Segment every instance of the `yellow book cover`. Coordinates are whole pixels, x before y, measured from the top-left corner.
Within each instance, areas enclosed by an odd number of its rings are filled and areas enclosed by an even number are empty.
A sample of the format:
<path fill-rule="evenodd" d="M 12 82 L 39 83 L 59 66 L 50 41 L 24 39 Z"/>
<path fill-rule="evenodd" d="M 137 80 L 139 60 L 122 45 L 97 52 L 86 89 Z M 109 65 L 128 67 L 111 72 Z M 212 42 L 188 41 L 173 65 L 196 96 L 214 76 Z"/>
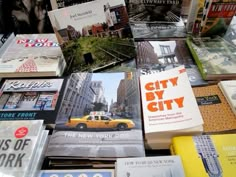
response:
<path fill-rule="evenodd" d="M 186 177 L 233 177 L 236 173 L 236 134 L 222 134 L 218 135 L 212 135 L 190 136 L 181 136 L 172 138 L 172 143 L 171 147 L 172 147 L 171 153 L 174 153 L 174 155 L 180 155 L 181 157 L 185 172 Z"/>

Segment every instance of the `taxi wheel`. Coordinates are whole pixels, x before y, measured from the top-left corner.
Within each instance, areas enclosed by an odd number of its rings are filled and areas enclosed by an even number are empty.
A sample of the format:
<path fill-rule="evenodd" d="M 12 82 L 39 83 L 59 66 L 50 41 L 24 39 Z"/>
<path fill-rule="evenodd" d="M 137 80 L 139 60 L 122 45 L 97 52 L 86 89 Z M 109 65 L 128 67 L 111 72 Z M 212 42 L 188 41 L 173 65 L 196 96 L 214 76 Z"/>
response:
<path fill-rule="evenodd" d="M 79 130 L 83 130 L 87 129 L 87 128 L 86 124 L 79 124 L 75 127 Z"/>
<path fill-rule="evenodd" d="M 127 129 L 127 125 L 124 123 L 122 123 L 117 126 L 118 130 L 123 130 Z"/>

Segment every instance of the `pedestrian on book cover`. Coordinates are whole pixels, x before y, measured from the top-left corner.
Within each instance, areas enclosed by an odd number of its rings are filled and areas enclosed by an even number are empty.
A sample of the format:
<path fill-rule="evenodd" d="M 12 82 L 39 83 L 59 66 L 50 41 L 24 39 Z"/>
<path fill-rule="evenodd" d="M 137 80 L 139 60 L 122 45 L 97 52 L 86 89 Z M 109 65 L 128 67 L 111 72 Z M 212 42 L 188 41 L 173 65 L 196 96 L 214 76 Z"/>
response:
<path fill-rule="evenodd" d="M 3 18 L 4 21 L 3 24 L 6 32 L 14 32 L 17 34 L 24 34 L 43 33 L 49 31 L 52 31 L 52 29 L 50 30 L 49 27 L 51 28 L 47 14 L 48 7 L 44 1 L 44 0 L 6 0 L 2 2 Z"/>

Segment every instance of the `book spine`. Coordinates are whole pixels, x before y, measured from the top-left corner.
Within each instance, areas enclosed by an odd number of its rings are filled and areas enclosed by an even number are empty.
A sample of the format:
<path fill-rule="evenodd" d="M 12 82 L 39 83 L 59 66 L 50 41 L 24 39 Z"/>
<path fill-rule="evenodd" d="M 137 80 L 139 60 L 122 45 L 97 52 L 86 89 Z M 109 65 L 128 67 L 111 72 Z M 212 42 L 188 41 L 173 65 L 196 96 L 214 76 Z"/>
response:
<path fill-rule="evenodd" d="M 206 80 L 206 75 L 203 68 L 202 64 L 198 57 L 198 55 L 195 51 L 192 46 L 192 43 L 191 38 L 187 38 L 186 41 L 188 47 L 193 57 L 193 58 L 195 61 L 197 65 L 203 79 Z"/>
<path fill-rule="evenodd" d="M 193 35 L 199 35 L 201 28 L 201 20 L 203 16 L 203 11 L 205 3 L 205 0 L 198 0 L 197 6 L 197 10 L 195 19 L 193 23 L 192 32 Z"/>
<path fill-rule="evenodd" d="M 191 33 L 193 28 L 194 22 L 196 18 L 197 14 L 197 10 L 198 2 L 200 0 L 192 0 L 191 3 L 190 7 L 189 12 L 188 18 L 186 26 L 187 33 Z"/>

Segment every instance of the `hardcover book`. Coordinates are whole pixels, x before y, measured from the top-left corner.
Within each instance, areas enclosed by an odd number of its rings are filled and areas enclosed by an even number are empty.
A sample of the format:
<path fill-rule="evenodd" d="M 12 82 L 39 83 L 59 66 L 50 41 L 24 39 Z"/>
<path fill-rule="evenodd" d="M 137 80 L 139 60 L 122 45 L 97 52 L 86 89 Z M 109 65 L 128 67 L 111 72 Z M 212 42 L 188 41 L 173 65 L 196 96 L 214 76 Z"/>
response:
<path fill-rule="evenodd" d="M 184 171 L 180 156 L 177 156 L 173 155 L 171 156 L 160 156 L 146 157 L 126 158 L 121 158 L 117 159 L 116 168 L 116 177 L 120 177 L 129 176 L 134 177 L 132 176 L 139 177 L 147 176 L 147 172 L 149 176 L 156 176 L 177 177 L 185 177 Z"/>
<path fill-rule="evenodd" d="M 35 159 L 35 155 L 39 146 L 44 142 L 45 144 L 45 136 L 43 128 L 43 120 L 32 120 L 24 121 L 0 121 L 0 125 L 1 159 L 1 163 L 0 170 L 2 175 L 5 176 L 23 177 L 27 177 L 32 174 L 29 172 L 35 172 L 31 169 L 33 163 L 36 167 L 38 163 Z"/>
<path fill-rule="evenodd" d="M 10 41 L 6 40 L 8 41 L 1 47 L 5 49 L 0 56 L 0 77 L 32 77 L 55 76 L 61 76 L 66 66 L 65 62 L 64 57 L 57 41 L 55 34 L 49 33 L 51 34 L 27 34 L 17 35 Z"/>
<path fill-rule="evenodd" d="M 194 87 L 193 90 L 195 96 L 201 113 L 203 118 L 204 122 L 203 128 L 205 133 L 220 133 L 235 132 L 236 130 L 236 121 L 235 116 L 230 108 L 228 103 L 226 99 L 222 93 L 218 85 L 207 85 L 209 86 Z"/>
<path fill-rule="evenodd" d="M 12 79 L 8 79 L 4 81 L 0 91 L 0 116 L 1 120 L 27 120 L 44 119 L 45 124 L 55 124 L 55 121 L 58 115 L 58 111 L 61 104 L 61 100 L 64 93 L 64 89 L 66 82 L 63 78 L 51 79 L 46 78 L 44 79 L 20 79 L 16 80 Z"/>
<path fill-rule="evenodd" d="M 131 23 L 136 22 L 156 22 L 160 21 L 165 22 L 163 21 L 172 22 L 176 22 L 180 21 L 181 10 L 182 0 L 170 0 L 172 1 L 165 0 L 167 1 L 159 0 L 150 0 L 152 1 L 146 0 L 126 0 L 127 8 L 130 20 Z"/>
<path fill-rule="evenodd" d="M 229 104 L 232 111 L 235 115 L 236 117 L 236 80 L 228 80 L 226 81 L 220 81 L 218 84 L 218 85 L 226 99 L 228 103 Z"/>
<path fill-rule="evenodd" d="M 189 37 L 188 39 L 187 37 L 187 44 L 190 50 L 202 76 L 204 80 L 210 80 L 214 81 L 228 79 L 232 79 L 236 78 L 236 64 L 235 66 L 236 58 L 235 53 L 236 47 L 227 41 L 220 37 L 214 38 L 193 38 Z"/>
<path fill-rule="evenodd" d="M 148 41 L 149 40 L 142 41 L 138 41 L 136 42 L 137 50 L 137 68 L 141 70 L 141 74 L 147 74 L 156 73 L 171 69 L 181 65 L 184 65 L 186 69 L 191 86 L 207 85 L 208 83 L 204 81 L 201 75 L 195 62 L 194 61 L 188 48 L 186 45 L 185 39 L 181 39 L 177 40 L 161 41 L 156 40 Z"/>
<path fill-rule="evenodd" d="M 71 74 L 70 79 L 67 85 L 68 88 L 62 101 L 62 106 L 59 113 L 59 117 L 57 118 L 55 130 L 50 139 L 46 155 L 52 159 L 53 157 L 60 158 L 109 158 L 143 156 L 145 155 L 142 131 L 141 114 L 139 90 L 137 72 L 96 73 L 80 72 Z"/>
<path fill-rule="evenodd" d="M 235 143 L 236 134 L 222 134 L 220 135 L 212 135 L 190 136 L 184 136 L 174 137 L 172 143 L 171 151 L 173 155 L 179 155 L 181 158 L 186 176 L 191 177 L 209 177 L 213 176 L 232 177 L 232 174 L 235 174 L 236 170 L 235 156 L 235 152 L 236 142 Z"/>
<path fill-rule="evenodd" d="M 142 105 L 144 124 L 144 128 L 146 136 L 153 133 L 157 133 L 178 130 L 195 127 L 203 124 L 203 120 L 194 95 L 184 66 L 180 66 L 173 69 L 158 73 L 155 74 L 143 75 L 140 76 L 140 87 L 141 93 Z"/>
<path fill-rule="evenodd" d="M 135 39 L 146 39 L 161 38 L 182 37 L 186 37 L 186 31 L 184 23 L 181 17 L 181 12 L 182 0 L 167 1 L 151 0 L 152 1 L 146 0 L 126 0 L 127 9 L 129 16 L 132 31 Z"/>
<path fill-rule="evenodd" d="M 114 177 L 114 170 L 112 169 L 82 169 L 78 170 L 41 170 L 39 177 Z"/>
<path fill-rule="evenodd" d="M 218 35 L 222 36 L 226 33 L 227 29 L 230 24 L 231 21 L 235 14 L 236 10 L 236 0 L 208 0 L 210 1 L 206 1 L 205 4 L 203 11 L 203 16 L 201 22 L 201 26 L 200 35 L 203 36 L 209 36 Z"/>
<path fill-rule="evenodd" d="M 123 63 L 129 60 L 135 60 L 136 56 L 136 52 L 129 23 L 128 15 L 126 9 L 125 2 L 122 0 L 101 0 L 97 1 L 93 1 L 72 6 L 54 10 L 49 12 L 50 20 L 66 60 L 68 68 L 67 73 L 76 72 L 85 72 L 83 71 L 94 72 L 101 71 Z"/>

